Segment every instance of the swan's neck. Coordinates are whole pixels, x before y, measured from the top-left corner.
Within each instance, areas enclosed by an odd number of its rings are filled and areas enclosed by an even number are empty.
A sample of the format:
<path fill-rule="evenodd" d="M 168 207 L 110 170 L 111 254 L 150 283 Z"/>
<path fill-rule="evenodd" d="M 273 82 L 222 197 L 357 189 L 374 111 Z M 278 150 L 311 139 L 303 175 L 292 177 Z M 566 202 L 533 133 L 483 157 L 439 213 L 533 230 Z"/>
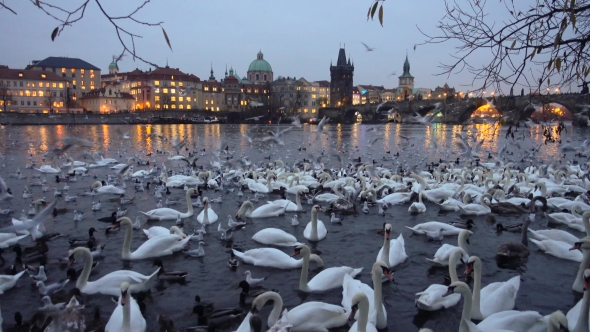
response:
<path fill-rule="evenodd" d="M 208 204 L 207 202 L 204 206 L 203 215 L 204 213 L 203 218 L 203 224 L 207 224 L 209 223 L 208 212 Z"/>
<path fill-rule="evenodd" d="M 458 255 L 453 252 L 450 257 L 448 266 L 449 268 L 449 275 L 451 280 L 451 284 L 453 282 L 459 281 L 458 278 L 456 270 L 457 266 L 457 259 L 463 255 L 463 252 Z M 459 249 L 453 249 L 454 251 Z"/>
<path fill-rule="evenodd" d="M 390 240 L 387 239 L 387 238 L 385 234 L 384 239 L 383 248 L 381 256 L 381 260 L 389 267 L 389 262 L 390 244 Z"/>
<path fill-rule="evenodd" d="M 489 196 L 487 195 L 482 195 L 480 199 L 480 203 L 486 210 L 490 210 L 489 206 L 486 204 L 485 199 L 485 198 Z"/>
<path fill-rule="evenodd" d="M 474 263 L 475 271 L 475 276 L 474 283 L 472 301 L 473 299 L 472 308 L 472 312 L 473 312 L 482 316 L 481 313 L 480 307 L 481 285 L 481 279 L 482 269 L 480 265 L 481 264 L 478 264 Z M 482 317 L 477 317 L 480 318 L 484 318 Z"/>
<path fill-rule="evenodd" d="M 419 203 L 423 204 L 421 203 L 423 203 L 422 200 L 423 192 L 422 190 L 419 194 Z"/>
<path fill-rule="evenodd" d="M 460 325 L 460 331 L 469 331 L 466 322 L 471 320 L 472 302 L 472 295 L 471 291 L 468 289 L 463 292 L 464 304 L 462 312 L 461 320 Z"/>
<path fill-rule="evenodd" d="M 583 258 L 580 264 L 578 272 L 572 288 L 576 291 L 583 291 L 584 271 L 589 268 L 590 264 L 590 250 L 582 249 L 583 254 Z"/>
<path fill-rule="evenodd" d="M 377 313 L 377 318 L 376 325 L 379 324 L 380 319 L 385 322 L 384 311 L 383 313 L 382 292 L 382 285 L 381 274 L 379 270 L 372 272 L 372 277 L 374 292 L 374 309 Z"/>
<path fill-rule="evenodd" d="M 308 272 L 309 266 L 310 254 L 306 252 L 303 256 L 302 271 L 301 270 L 299 289 L 302 291 L 306 291 L 309 289 L 308 284 Z"/>
<path fill-rule="evenodd" d="M 78 279 L 76 286 L 79 290 L 80 289 L 87 285 L 89 276 L 91 271 L 93 262 L 93 258 L 89 251 L 85 250 L 83 251 L 84 259 L 84 267 L 82 272 Z"/>
<path fill-rule="evenodd" d="M 466 241 L 465 236 L 461 236 L 459 237 L 458 246 L 462 249 L 463 249 L 466 255 L 469 255 L 469 251 L 468 250 Z"/>
<path fill-rule="evenodd" d="M 125 259 L 129 259 L 131 255 L 130 248 L 132 237 L 133 230 L 131 226 L 127 225 L 126 228 L 126 232 L 122 250 L 122 258 Z"/>
<path fill-rule="evenodd" d="M 587 236 L 590 236 L 590 218 L 583 215 L 582 219 L 585 229 Z"/>
<path fill-rule="evenodd" d="M 357 332 L 366 332 L 367 325 L 368 321 L 369 309 L 368 301 L 364 300 L 365 301 L 360 301 L 358 305 L 359 309 L 359 315 L 357 327 Z"/>
<path fill-rule="evenodd" d="M 312 211 L 311 226 L 312 226 L 311 229 L 310 237 L 313 239 L 317 239 L 319 237 L 318 234 L 317 222 L 318 220 L 317 214 L 317 210 L 313 209 Z"/>
<path fill-rule="evenodd" d="M 125 332 L 130 332 L 131 330 L 131 313 L 130 306 L 131 308 L 130 297 L 129 292 L 126 293 L 125 300 L 126 304 L 123 307 L 123 320 L 122 331 Z"/>
<path fill-rule="evenodd" d="M 188 191 L 186 192 L 187 210 L 187 215 L 191 216 L 194 212 L 193 213 L 193 208 L 190 195 L 190 191 Z"/>
<path fill-rule="evenodd" d="M 589 322 L 590 310 L 590 290 L 586 290 L 583 297 L 580 314 L 577 322 L 575 328 L 571 332 L 582 332 L 590 330 Z"/>
<path fill-rule="evenodd" d="M 273 292 L 268 295 L 268 300 L 273 300 L 273 308 L 268 318 L 268 326 L 273 326 L 279 319 L 283 305 L 283 301 L 280 295 L 276 293 Z"/>
<path fill-rule="evenodd" d="M 300 193 L 298 190 L 296 193 L 296 201 L 297 209 L 298 211 L 302 211 L 303 210 L 302 207 L 300 197 Z"/>

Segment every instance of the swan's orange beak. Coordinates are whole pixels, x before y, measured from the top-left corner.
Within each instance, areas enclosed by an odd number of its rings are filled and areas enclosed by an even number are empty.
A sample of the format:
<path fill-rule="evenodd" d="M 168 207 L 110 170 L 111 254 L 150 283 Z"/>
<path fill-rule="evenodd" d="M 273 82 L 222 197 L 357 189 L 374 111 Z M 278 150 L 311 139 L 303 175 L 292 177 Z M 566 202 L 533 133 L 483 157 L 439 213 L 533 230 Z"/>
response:
<path fill-rule="evenodd" d="M 385 270 L 387 271 L 384 271 L 384 275 L 391 281 L 394 281 L 393 273 L 389 270 Z"/>
<path fill-rule="evenodd" d="M 581 247 L 582 243 L 580 242 L 576 242 L 573 247 L 572 247 L 569 249 L 570 251 L 575 250 L 581 250 Z"/>
<path fill-rule="evenodd" d="M 350 320 L 348 321 L 352 321 L 354 320 L 354 316 L 355 316 L 358 309 L 358 304 L 356 304 L 352 306 L 350 314 L 348 319 Z"/>
<path fill-rule="evenodd" d="M 468 276 L 469 274 L 470 276 L 472 272 L 473 274 L 473 263 L 469 263 L 471 264 L 468 264 L 465 270 L 464 275 Z"/>
<path fill-rule="evenodd" d="M 385 229 L 386 236 L 386 240 L 388 240 L 389 242 L 390 238 L 391 234 L 390 234 L 391 232 L 388 228 L 386 231 Z"/>

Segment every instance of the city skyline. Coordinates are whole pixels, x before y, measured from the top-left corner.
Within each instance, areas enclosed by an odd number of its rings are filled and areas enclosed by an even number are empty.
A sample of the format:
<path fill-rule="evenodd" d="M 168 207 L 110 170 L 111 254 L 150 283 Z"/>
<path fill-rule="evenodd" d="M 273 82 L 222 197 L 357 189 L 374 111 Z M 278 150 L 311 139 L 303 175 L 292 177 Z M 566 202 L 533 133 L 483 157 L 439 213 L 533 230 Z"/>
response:
<path fill-rule="evenodd" d="M 438 62 L 449 56 L 440 48 L 450 48 L 435 45 L 419 46 L 414 51 L 413 46 L 424 39 L 415 25 L 427 31 L 433 31 L 435 22 L 443 12 L 442 4 L 432 3 L 432 10 L 422 14 L 415 6 L 401 4 L 386 6 L 384 28 L 375 21 L 366 21 L 365 15 L 368 3 L 349 1 L 314 4 L 313 11 L 306 1 L 279 5 L 269 1 L 232 3 L 230 7 L 211 3 L 180 2 L 172 8 L 161 3 L 149 3 L 141 13 L 141 18 L 150 21 L 163 21 L 174 51 L 169 51 L 160 29 L 133 25 L 125 25 L 132 31 L 144 36 L 138 43 L 138 53 L 161 66 L 169 65 L 195 75 L 203 80 L 207 79 L 212 64 L 217 78 L 222 78 L 226 68 L 232 67 L 241 77 L 245 76 L 249 64 L 261 49 L 276 76 L 304 77 L 310 81 L 330 79 L 329 65 L 337 60 L 339 46 L 343 47 L 355 63 L 354 84 L 382 85 L 388 88 L 397 87 L 407 52 L 411 65 L 416 87 L 434 88 L 447 83 L 461 91 L 461 85 L 472 81 L 466 73 L 452 76 L 436 76 Z M 121 49 L 113 29 L 95 6 L 90 7 L 86 17 L 67 29 L 52 42 L 49 34 L 58 23 L 27 2 L 13 4 L 18 16 L 3 10 L 0 26 L 12 29 L 6 41 L 20 46 L 5 56 L 2 64 L 14 68 L 23 68 L 33 60 L 40 60 L 50 56 L 64 56 L 80 58 L 106 71 L 113 55 L 120 53 Z M 127 56 L 118 63 L 122 72 L 136 69 L 148 70 L 151 66 Z M 114 14 L 130 10 L 137 2 L 121 7 L 115 7 L 111 5 L 107 10 Z M 368 53 L 362 42 L 376 49 Z M 17 43 L 22 39 L 35 41 L 30 43 Z"/>

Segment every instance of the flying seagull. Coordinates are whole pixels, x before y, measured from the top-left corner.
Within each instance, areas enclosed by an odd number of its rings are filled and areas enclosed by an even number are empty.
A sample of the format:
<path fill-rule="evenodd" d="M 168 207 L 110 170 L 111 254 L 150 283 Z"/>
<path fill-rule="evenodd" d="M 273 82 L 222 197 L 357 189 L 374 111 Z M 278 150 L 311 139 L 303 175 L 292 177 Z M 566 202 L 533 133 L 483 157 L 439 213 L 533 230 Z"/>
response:
<path fill-rule="evenodd" d="M 366 44 L 362 42 L 360 43 L 363 44 L 365 47 L 367 52 L 374 51 L 375 49 L 376 48 L 372 48 L 370 47 Z"/>

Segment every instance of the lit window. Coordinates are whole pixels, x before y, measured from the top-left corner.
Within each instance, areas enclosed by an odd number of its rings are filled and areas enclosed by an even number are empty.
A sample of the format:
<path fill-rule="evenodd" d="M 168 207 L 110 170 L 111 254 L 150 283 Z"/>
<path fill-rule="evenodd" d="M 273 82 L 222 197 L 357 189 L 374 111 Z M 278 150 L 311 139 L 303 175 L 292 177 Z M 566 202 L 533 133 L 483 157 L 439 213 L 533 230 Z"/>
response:
<path fill-rule="evenodd" d="M 155 96 L 155 100 L 154 98 L 155 101 L 160 101 L 160 96 Z"/>
<path fill-rule="evenodd" d="M 25 94 L 28 98 L 30 95 L 30 91 L 28 90 L 27 91 L 26 89 Z"/>
<path fill-rule="evenodd" d="M 58 106 L 63 107 L 63 103 L 64 105 L 63 101 L 60 101 L 60 105 Z"/>
<path fill-rule="evenodd" d="M 160 89 L 158 88 L 156 88 L 154 92 L 156 93 L 160 93 Z"/>
<path fill-rule="evenodd" d="M 205 103 L 206 103 L 207 106 L 208 104 L 208 100 L 207 99 Z"/>
<path fill-rule="evenodd" d="M 19 93 L 20 96 L 23 96 L 23 92 L 22 89 Z"/>
<path fill-rule="evenodd" d="M 172 93 L 176 93 L 176 89 L 175 88 L 171 88 L 170 91 Z"/>
<path fill-rule="evenodd" d="M 171 107 L 172 109 L 176 109 L 176 105 L 174 104 L 172 104 Z"/>
<path fill-rule="evenodd" d="M 42 78 L 46 78 L 46 74 L 44 73 L 42 73 L 41 76 Z"/>
<path fill-rule="evenodd" d="M 312 94 L 312 98 L 315 99 L 316 97 L 316 95 L 314 94 Z"/>
<path fill-rule="evenodd" d="M 174 96 L 172 96 L 171 99 L 171 101 L 176 101 L 176 97 Z"/>
<path fill-rule="evenodd" d="M 179 98 L 178 96 L 178 101 L 181 102 L 185 101 L 184 100 L 184 99 L 181 95 Z"/>
<path fill-rule="evenodd" d="M 164 88 L 162 89 L 163 93 L 168 93 L 168 88 Z"/>
<path fill-rule="evenodd" d="M 191 101 L 191 97 L 186 97 L 186 101 L 189 102 Z M 180 98 L 182 98 L 181 96 Z"/>
<path fill-rule="evenodd" d="M 72 83 L 75 87 L 76 84 L 76 80 L 73 80 Z"/>
<path fill-rule="evenodd" d="M 85 70 L 84 69 L 80 69 L 80 73 L 83 74 L 85 73 Z"/>
<path fill-rule="evenodd" d="M 308 113 L 308 109 L 304 109 L 304 113 Z"/>
<path fill-rule="evenodd" d="M 215 104 L 214 103 L 214 100 L 211 100 L 211 105 Z"/>
<path fill-rule="evenodd" d="M 66 73 L 66 68 L 62 68 L 61 71 L 62 73 Z"/>
<path fill-rule="evenodd" d="M 316 113 L 316 109 L 312 109 L 312 113 Z"/>
<path fill-rule="evenodd" d="M 206 107 L 207 112 L 209 109 L 209 107 Z"/>
<path fill-rule="evenodd" d="M 179 107 L 179 109 L 184 109 L 184 105 L 182 104 L 180 104 Z"/>
<path fill-rule="evenodd" d="M 90 81 L 90 84 L 93 89 L 94 86 L 94 81 Z"/>
<path fill-rule="evenodd" d="M 155 82 L 154 80 L 154 86 L 159 86 L 160 82 L 156 80 Z"/>
<path fill-rule="evenodd" d="M 172 86 L 176 86 L 176 83 L 173 81 L 171 81 L 170 85 Z"/>
<path fill-rule="evenodd" d="M 178 82 L 178 86 L 181 87 L 184 85 L 183 82 Z"/>
<path fill-rule="evenodd" d="M 213 91 L 217 91 L 217 88 L 215 87 L 213 87 Z"/>
<path fill-rule="evenodd" d="M 63 83 L 59 83 L 59 88 L 63 88 L 64 87 Z"/>
<path fill-rule="evenodd" d="M 71 68 L 71 73 L 75 73 L 75 69 L 73 68 Z"/>
<path fill-rule="evenodd" d="M 44 96 L 44 92 L 43 91 L 39 91 L 38 94 L 39 97 L 43 97 Z"/>
<path fill-rule="evenodd" d="M 258 89 L 256 89 L 255 88 L 254 93 L 258 93 Z"/>
<path fill-rule="evenodd" d="M 207 86 L 205 86 L 204 89 L 204 91 L 209 91 L 209 87 Z"/>
<path fill-rule="evenodd" d="M 219 108 L 219 107 L 217 107 L 217 111 L 221 110 Z"/>

